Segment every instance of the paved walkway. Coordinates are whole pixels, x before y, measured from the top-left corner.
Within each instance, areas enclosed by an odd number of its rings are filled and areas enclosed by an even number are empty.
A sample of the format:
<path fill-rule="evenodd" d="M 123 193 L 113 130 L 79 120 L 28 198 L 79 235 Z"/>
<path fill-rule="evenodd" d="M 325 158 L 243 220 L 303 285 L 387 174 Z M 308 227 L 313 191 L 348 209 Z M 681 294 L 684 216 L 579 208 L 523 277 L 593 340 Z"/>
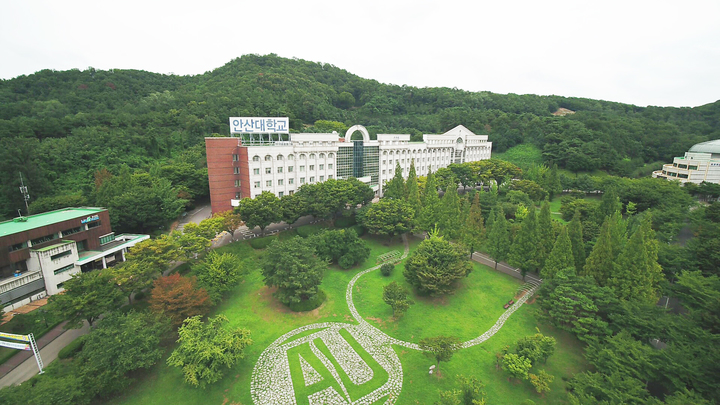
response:
<path fill-rule="evenodd" d="M 19 384 L 29 379 L 38 373 L 38 367 L 32 352 L 28 351 L 19 351 L 16 355 L 0 366 L 0 388 L 15 384 Z M 64 330 L 63 328 L 67 322 L 63 322 L 37 340 L 38 347 L 40 348 L 40 354 L 45 366 L 56 359 L 60 350 L 78 337 L 85 334 L 90 330 L 86 323 L 81 329 Z"/>

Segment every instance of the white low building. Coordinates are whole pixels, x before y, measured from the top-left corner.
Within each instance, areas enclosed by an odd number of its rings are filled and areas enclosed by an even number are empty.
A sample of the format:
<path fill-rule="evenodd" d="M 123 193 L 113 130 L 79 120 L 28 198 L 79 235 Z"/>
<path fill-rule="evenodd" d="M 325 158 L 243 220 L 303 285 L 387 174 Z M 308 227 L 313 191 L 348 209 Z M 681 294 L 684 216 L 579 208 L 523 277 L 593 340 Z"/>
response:
<path fill-rule="evenodd" d="M 461 125 L 441 134 L 424 134 L 422 142 L 410 142 L 410 134 L 378 134 L 375 140 L 370 139 L 369 133 L 363 126 L 355 125 L 342 137 L 337 133 L 293 133 L 283 140 L 268 138 L 255 142 L 244 139 L 232 159 L 236 164 L 235 172 L 238 176 L 234 183 L 238 190 L 231 202 L 234 207 L 245 197 L 253 198 L 265 191 L 269 191 L 280 197 L 293 194 L 303 185 L 334 179 L 357 178 L 369 184 L 378 195 L 382 196 L 384 183 L 394 176 L 397 163 L 404 177 L 408 176 L 411 163 L 414 159 L 417 175 L 421 176 L 452 164 L 490 159 L 492 146 L 487 135 L 477 135 Z M 354 132 L 362 133 L 362 139 L 350 140 Z M 215 182 L 210 174 L 211 189 Z"/>
<path fill-rule="evenodd" d="M 720 140 L 715 140 L 697 144 L 691 147 L 689 151 L 682 157 L 675 157 L 672 164 L 664 164 L 662 169 L 653 172 L 652 177 L 657 178 L 665 178 L 671 180 L 677 180 L 683 183 L 689 182 L 698 184 L 704 182 L 720 184 Z"/>

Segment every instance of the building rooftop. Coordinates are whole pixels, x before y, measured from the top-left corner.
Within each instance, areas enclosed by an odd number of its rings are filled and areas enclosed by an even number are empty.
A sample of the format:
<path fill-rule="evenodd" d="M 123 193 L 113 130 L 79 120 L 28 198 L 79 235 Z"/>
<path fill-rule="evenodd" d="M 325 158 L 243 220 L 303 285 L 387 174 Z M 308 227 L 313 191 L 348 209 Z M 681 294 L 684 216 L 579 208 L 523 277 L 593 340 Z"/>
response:
<path fill-rule="evenodd" d="M 693 146 L 689 150 L 689 152 L 702 153 L 720 154 L 720 138 L 719 140 L 715 140 L 699 143 Z"/>
<path fill-rule="evenodd" d="M 13 219 L 8 221 L 0 222 L 0 237 L 22 232 L 41 227 L 72 219 L 80 218 L 100 213 L 105 210 L 104 208 L 92 207 L 81 207 L 77 208 L 67 208 Z"/>

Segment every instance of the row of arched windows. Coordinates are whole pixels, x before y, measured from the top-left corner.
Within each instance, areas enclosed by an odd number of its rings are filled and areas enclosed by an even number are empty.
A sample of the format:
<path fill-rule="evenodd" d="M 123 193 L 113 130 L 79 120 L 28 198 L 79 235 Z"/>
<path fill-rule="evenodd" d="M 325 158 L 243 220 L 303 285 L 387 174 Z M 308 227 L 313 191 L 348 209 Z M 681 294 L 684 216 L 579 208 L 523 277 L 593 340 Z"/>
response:
<path fill-rule="evenodd" d="M 278 154 L 275 159 L 276 160 L 281 161 L 285 159 L 282 154 Z M 264 158 L 265 161 L 272 161 L 273 159 L 271 155 L 266 155 Z M 325 159 L 327 155 L 324 153 L 319 153 L 319 159 Z M 307 159 L 306 154 L 300 154 L 299 157 L 300 160 L 304 160 Z M 252 160 L 255 161 L 261 161 L 260 156 L 255 155 Z M 292 154 L 287 155 L 287 160 L 294 160 L 294 155 Z M 312 153 L 309 156 L 310 159 L 317 159 L 316 154 Z M 328 153 L 327 158 L 331 159 L 335 157 L 333 153 Z"/>

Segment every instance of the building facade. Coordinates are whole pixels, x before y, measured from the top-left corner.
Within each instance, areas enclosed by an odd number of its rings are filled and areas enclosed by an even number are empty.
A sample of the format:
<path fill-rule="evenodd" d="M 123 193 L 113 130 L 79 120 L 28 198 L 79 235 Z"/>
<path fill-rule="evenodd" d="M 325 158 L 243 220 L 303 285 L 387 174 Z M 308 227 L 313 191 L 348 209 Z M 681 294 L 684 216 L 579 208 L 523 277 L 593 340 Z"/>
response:
<path fill-rule="evenodd" d="M 125 260 L 124 255 L 130 247 L 143 240 L 149 239 L 149 235 L 114 234 L 111 230 L 108 210 L 100 208 L 83 207 L 81 208 L 68 208 L 14 219 L 10 221 L 0 222 L 0 307 L 6 312 L 48 295 L 53 295 L 63 290 L 63 283 L 79 272 L 108 267 Z"/>
<path fill-rule="evenodd" d="M 320 182 L 330 179 L 343 179 L 354 177 L 370 185 L 378 196 L 382 196 L 384 183 L 393 177 L 398 162 L 404 178 L 408 175 L 411 162 L 414 161 L 417 175 L 423 176 L 454 163 L 460 163 L 490 159 L 492 144 L 486 135 L 476 135 L 462 125 L 458 126 L 443 134 L 424 134 L 422 142 L 410 142 L 410 134 L 378 134 L 376 140 L 371 140 L 368 131 L 362 126 L 356 125 L 348 129 L 344 137 L 336 133 L 293 133 L 284 136 L 222 137 L 206 138 L 206 145 L 212 212 L 216 213 L 232 209 L 243 197 L 253 198 L 266 190 L 280 197 L 293 194 L 304 184 Z M 354 132 L 362 133 L 362 139 L 350 140 Z"/>
<path fill-rule="evenodd" d="M 675 157 L 672 164 L 664 164 L 662 169 L 653 172 L 652 177 L 657 178 L 664 178 L 670 180 L 677 180 L 683 183 L 689 182 L 698 184 L 704 182 L 720 184 L 720 140 L 715 140 L 697 144 L 691 147 L 689 151 L 682 157 Z"/>

